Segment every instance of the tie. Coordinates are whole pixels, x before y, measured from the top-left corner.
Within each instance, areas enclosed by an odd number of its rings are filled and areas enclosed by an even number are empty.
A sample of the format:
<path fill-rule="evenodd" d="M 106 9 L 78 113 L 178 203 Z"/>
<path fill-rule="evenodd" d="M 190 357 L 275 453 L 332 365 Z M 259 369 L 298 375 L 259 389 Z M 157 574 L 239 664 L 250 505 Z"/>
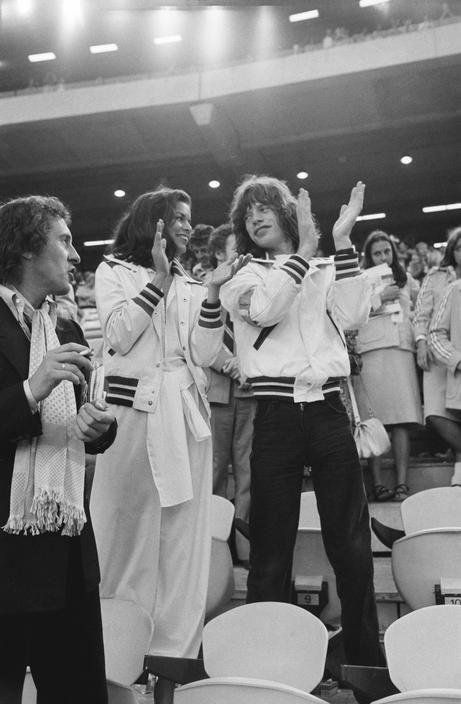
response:
<path fill-rule="evenodd" d="M 227 312 L 224 327 L 224 332 L 223 341 L 224 345 L 232 355 L 234 352 L 234 338 L 233 323 L 228 312 Z"/>

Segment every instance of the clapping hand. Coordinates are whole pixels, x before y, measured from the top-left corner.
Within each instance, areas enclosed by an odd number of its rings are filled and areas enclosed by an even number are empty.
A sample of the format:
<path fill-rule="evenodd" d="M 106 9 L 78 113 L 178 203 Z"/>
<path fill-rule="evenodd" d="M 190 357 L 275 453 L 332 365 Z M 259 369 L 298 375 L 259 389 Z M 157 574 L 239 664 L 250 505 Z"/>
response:
<path fill-rule="evenodd" d="M 299 244 L 297 253 L 305 259 L 309 259 L 315 255 L 318 243 L 318 236 L 311 210 L 311 201 L 308 193 L 305 189 L 300 188 L 297 200 L 296 209 L 299 238 Z"/>
<path fill-rule="evenodd" d="M 166 255 L 166 248 L 167 242 L 162 236 L 164 228 L 164 222 L 160 218 L 157 223 L 156 232 L 154 237 L 154 241 L 151 252 L 155 273 L 168 275 L 170 272 L 170 264 Z"/>
<path fill-rule="evenodd" d="M 352 189 L 349 201 L 347 205 L 345 204 L 341 206 L 339 217 L 335 223 L 332 232 L 336 250 L 346 249 L 352 247 L 350 236 L 353 227 L 363 207 L 365 184 L 359 181 Z"/>
<path fill-rule="evenodd" d="M 228 281 L 253 258 L 251 254 L 247 254 L 245 255 L 234 255 L 227 260 L 216 267 L 211 273 L 207 281 L 208 288 L 214 287 L 218 290 L 224 284 Z"/>

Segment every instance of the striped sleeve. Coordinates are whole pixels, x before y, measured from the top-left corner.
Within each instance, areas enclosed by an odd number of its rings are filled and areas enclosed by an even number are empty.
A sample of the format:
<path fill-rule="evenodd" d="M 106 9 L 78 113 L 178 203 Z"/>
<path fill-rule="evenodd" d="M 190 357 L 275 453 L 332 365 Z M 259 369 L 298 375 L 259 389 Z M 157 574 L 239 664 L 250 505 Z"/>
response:
<path fill-rule="evenodd" d="M 299 255 L 295 254 L 290 256 L 284 264 L 280 266 L 280 270 L 284 271 L 294 280 L 296 284 L 301 284 L 302 281 L 309 268 L 309 263 Z"/>
<path fill-rule="evenodd" d="M 336 272 L 336 280 L 339 280 L 356 276 L 360 274 L 360 270 L 358 264 L 358 256 L 354 247 L 337 251 L 334 257 Z"/>
<path fill-rule="evenodd" d="M 140 291 L 137 296 L 131 300 L 141 307 L 148 315 L 152 315 L 158 303 L 164 295 L 162 291 L 154 286 L 152 283 L 148 283 L 145 288 Z"/>
<path fill-rule="evenodd" d="M 219 300 L 217 303 L 208 303 L 205 299 L 202 303 L 198 323 L 199 327 L 210 328 L 218 328 L 223 327 L 223 323 L 221 315 L 221 305 Z"/>
<path fill-rule="evenodd" d="M 451 307 L 453 304 L 453 295 L 455 291 L 455 284 L 451 284 L 447 289 L 435 313 L 430 326 L 429 335 L 429 344 L 434 355 L 439 361 L 450 369 L 454 370 L 461 359 L 461 352 L 455 348 L 450 338 L 450 329 Z"/>

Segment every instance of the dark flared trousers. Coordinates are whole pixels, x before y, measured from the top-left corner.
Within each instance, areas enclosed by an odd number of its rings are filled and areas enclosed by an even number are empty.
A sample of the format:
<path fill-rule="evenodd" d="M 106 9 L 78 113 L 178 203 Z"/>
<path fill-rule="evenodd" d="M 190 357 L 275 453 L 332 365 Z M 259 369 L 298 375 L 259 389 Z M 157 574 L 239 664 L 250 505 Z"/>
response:
<path fill-rule="evenodd" d="M 359 460 L 346 411 L 337 392 L 331 392 L 321 401 L 301 404 L 283 400 L 259 400 L 255 421 L 251 463 L 250 560 L 247 601 L 289 601 L 293 553 L 298 526 L 303 467 L 310 464 L 320 518 L 325 549 L 336 575 L 337 589 L 341 603 L 344 646 L 347 662 L 353 664 L 383 666 L 385 661 L 379 644 L 379 633 L 373 582 L 373 567 L 368 509 Z"/>

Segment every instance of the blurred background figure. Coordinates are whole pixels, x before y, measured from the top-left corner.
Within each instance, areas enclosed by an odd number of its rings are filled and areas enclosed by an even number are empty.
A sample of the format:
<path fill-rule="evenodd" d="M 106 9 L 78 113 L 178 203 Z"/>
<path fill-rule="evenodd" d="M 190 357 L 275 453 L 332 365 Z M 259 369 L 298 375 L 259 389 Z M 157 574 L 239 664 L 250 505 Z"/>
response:
<path fill-rule="evenodd" d="M 411 324 L 411 313 L 418 291 L 418 285 L 399 263 L 395 246 L 388 233 L 378 230 L 367 236 L 364 247 L 363 268 L 367 269 L 385 263 L 392 269 L 393 282 L 377 293 L 369 321 L 359 329 L 356 341 L 356 348 L 361 355 L 363 364 L 361 374 L 366 395 L 362 396 L 360 386 L 357 393 L 361 417 L 366 417 L 369 403 L 374 415 L 381 420 L 390 433 L 396 473 L 396 484 L 393 490 L 384 487 L 381 478 L 381 458 L 371 458 L 369 462 L 373 477 L 374 492 L 376 501 L 392 500 L 401 502 L 408 496 L 407 475 L 410 452 L 409 428 L 413 423 L 422 424 L 422 412 L 419 387 L 416 369 L 414 336 Z"/>

